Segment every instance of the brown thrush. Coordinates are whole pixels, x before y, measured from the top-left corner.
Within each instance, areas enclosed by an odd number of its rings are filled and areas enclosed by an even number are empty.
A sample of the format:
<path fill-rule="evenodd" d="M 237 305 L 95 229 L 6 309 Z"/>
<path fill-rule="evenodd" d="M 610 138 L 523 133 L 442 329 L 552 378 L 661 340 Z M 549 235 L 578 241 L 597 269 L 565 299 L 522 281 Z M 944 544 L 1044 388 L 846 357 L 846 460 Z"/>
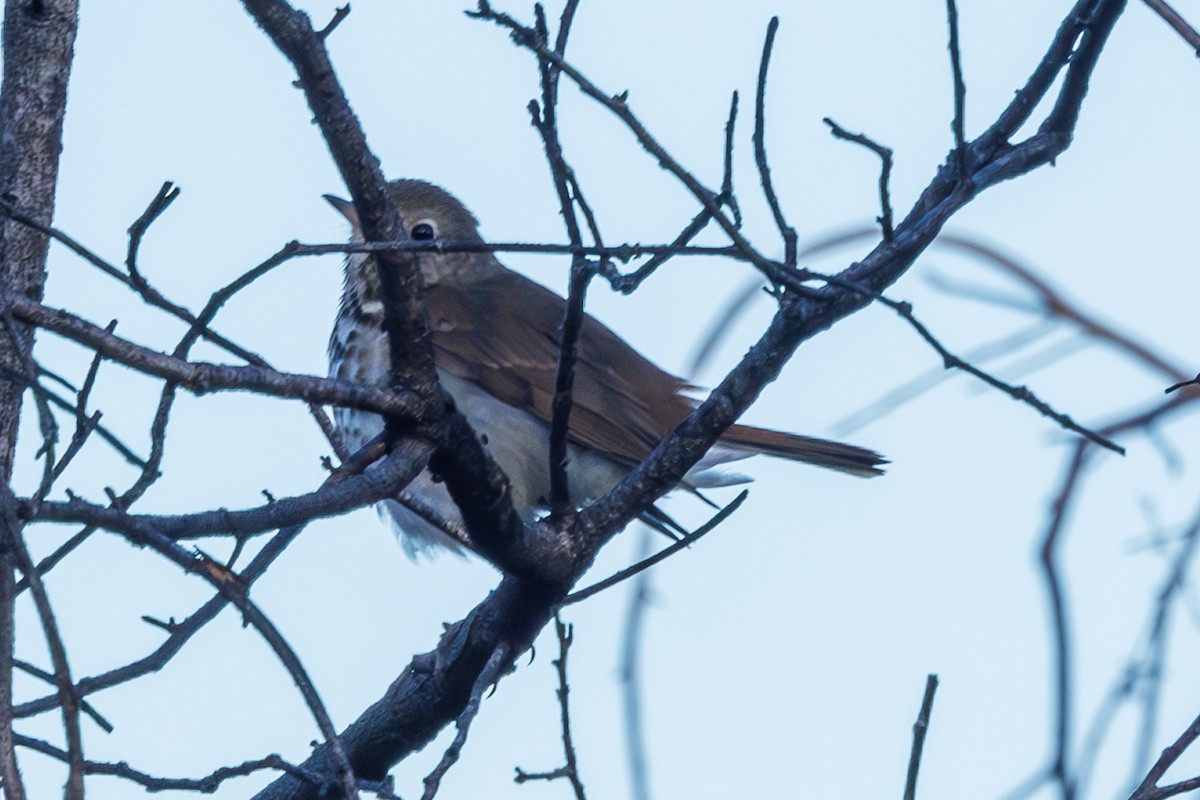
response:
<path fill-rule="evenodd" d="M 565 299 L 502 265 L 492 254 L 427 252 L 420 254 L 430 332 L 440 381 L 510 479 L 515 509 L 531 522 L 549 495 L 548 432 Z M 607 492 L 694 408 L 694 402 L 680 393 L 693 387 L 651 363 L 601 322 L 587 316 L 580 337 L 568 436 L 568 469 L 571 501 L 578 506 Z M 347 260 L 343 296 L 330 343 L 330 374 L 337 379 L 367 385 L 387 384 L 389 368 L 388 342 L 383 326 L 384 310 L 374 260 L 367 254 L 351 254 Z M 686 477 L 683 485 L 692 489 L 746 482 L 749 478 L 716 470 L 717 465 L 758 454 L 766 454 L 867 477 L 882 474 L 883 457 L 870 450 L 837 442 L 736 424 Z M 418 180 L 397 180 L 390 187 L 411 239 L 482 242 L 474 215 L 446 190 Z M 458 549 L 460 544 L 427 519 L 428 512 L 458 528 L 462 520 L 446 489 L 424 472 L 397 499 L 384 501 L 379 509 L 397 526 L 406 550 L 411 556 L 436 543 Z M 381 416 L 339 407 L 334 418 L 346 446 L 356 450 L 384 430 Z M 327 196 L 332 205 L 352 223 L 354 240 L 362 241 L 355 210 L 349 202 Z"/>

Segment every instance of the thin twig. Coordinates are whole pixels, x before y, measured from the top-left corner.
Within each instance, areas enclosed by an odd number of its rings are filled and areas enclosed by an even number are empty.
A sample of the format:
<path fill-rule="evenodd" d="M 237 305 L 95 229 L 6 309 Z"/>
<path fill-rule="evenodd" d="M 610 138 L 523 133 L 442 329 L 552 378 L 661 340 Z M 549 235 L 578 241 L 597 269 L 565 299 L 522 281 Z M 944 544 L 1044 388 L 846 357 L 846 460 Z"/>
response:
<path fill-rule="evenodd" d="M 923 699 L 917 719 L 913 726 L 913 742 L 911 750 L 904 793 L 903 800 L 915 800 L 917 781 L 926 735 L 928 731 L 934 698 L 938 684 L 938 678 L 936 674 L 928 674 Z"/>
<path fill-rule="evenodd" d="M 1166 395 L 1188 386 L 1200 386 L 1200 373 L 1196 377 L 1188 380 L 1175 383 L 1163 391 Z"/>
<path fill-rule="evenodd" d="M 1165 0 L 1143 0 L 1146 4 L 1168 24 L 1192 48 L 1196 55 L 1200 58 L 1200 33 L 1192 26 Z"/>
<path fill-rule="evenodd" d="M 723 173 L 720 196 L 733 215 L 733 223 L 740 228 L 742 224 L 741 214 L 734 190 L 733 155 L 734 151 L 734 137 L 736 126 L 739 98 L 739 94 L 735 89 L 731 95 L 730 107 L 725 127 L 725 135 Z"/>
<path fill-rule="evenodd" d="M 14 659 L 14 667 L 27 674 L 37 678 L 42 681 L 49 684 L 55 684 L 56 680 L 55 675 L 20 659 Z M 114 726 L 97 711 L 90 703 L 80 700 L 80 710 L 90 718 L 99 727 L 107 733 L 111 733 L 115 730 Z"/>
<path fill-rule="evenodd" d="M 84 772 L 88 775 L 100 775 L 120 778 L 135 783 L 149 792 L 170 791 L 187 791 L 208 794 L 216 791 L 220 785 L 231 778 L 247 776 L 263 770 L 272 769 L 283 771 L 314 783 L 319 786 L 326 785 L 322 779 L 286 762 L 279 755 L 271 755 L 264 758 L 247 761 L 237 765 L 218 768 L 208 775 L 200 778 L 170 778 L 155 776 L 133 768 L 124 762 L 113 763 L 84 761 Z M 15 738 L 18 745 L 64 762 L 68 760 L 68 753 L 42 740 L 18 734 Z"/>
<path fill-rule="evenodd" d="M 34 392 L 33 396 L 42 440 L 42 444 L 35 456 L 43 458 L 43 475 L 38 491 L 38 496 L 46 496 L 52 488 L 54 478 L 54 468 L 56 461 L 56 447 L 59 436 L 58 424 L 43 393 Z M 9 342 L 9 346 L 2 349 L 19 359 L 24 374 L 22 383 L 27 385 L 36 383 L 40 369 L 33 357 L 32 350 L 32 338 L 18 331 L 10 314 L 0 314 L 0 326 Z"/>
<path fill-rule="evenodd" d="M 181 190 L 170 181 L 165 181 L 140 217 L 133 222 L 128 230 L 129 240 L 126 259 L 126 269 L 133 287 L 140 294 L 144 296 L 153 292 L 141 273 L 137 260 L 142 240 L 152 224 L 162 215 L 179 196 Z"/>
<path fill-rule="evenodd" d="M 0 214 L 23 225 L 46 235 L 62 244 L 85 261 L 119 282 L 134 289 L 146 303 L 190 324 L 196 319 L 187 309 L 172 303 L 160 294 L 147 286 L 145 293 L 132 283 L 127 274 L 60 230 L 41 223 L 26 212 L 0 197 Z M 206 329 L 202 332 L 205 339 L 236 356 L 249 360 L 256 356 L 213 330 Z"/>
<path fill-rule="evenodd" d="M 388 458 L 378 467 L 302 495 L 277 499 L 254 508 L 234 511 L 222 509 L 179 515 L 141 515 L 129 513 L 120 508 L 108 507 L 76 499 L 60 502 L 44 502 L 38 508 L 31 518 L 37 521 L 80 523 L 136 537 L 144 529 L 153 528 L 157 533 L 174 541 L 210 536 L 243 536 L 262 533 L 291 525 L 340 514 L 390 497 L 401 490 L 413 473 L 413 467 L 398 458 Z"/>
<path fill-rule="evenodd" d="M 559 646 L 559 658 L 553 661 L 558 678 L 557 696 L 560 709 L 560 721 L 564 751 L 564 766 L 545 772 L 529 772 L 517 767 L 514 782 L 521 784 L 529 781 L 544 780 L 548 781 L 566 778 L 571 782 L 576 800 L 586 800 L 586 794 L 578 770 L 577 756 L 571 732 L 571 728 L 568 697 L 569 693 L 567 662 L 567 656 L 573 640 L 573 626 L 564 624 L 556 613 L 554 620 L 556 635 Z"/>
<path fill-rule="evenodd" d="M 41 393 L 50 404 L 65 411 L 76 413 L 78 405 L 76 401 L 71 401 L 50 389 L 43 382 L 30 383 L 25 375 L 0 365 L 0 379 L 17 381 L 25 385 L 30 391 Z M 100 423 L 95 428 L 95 433 L 108 444 L 125 460 L 131 465 L 141 468 L 146 461 L 135 453 L 108 428 Z"/>
<path fill-rule="evenodd" d="M 332 33 L 348 16 L 351 10 L 349 2 L 346 5 L 336 8 L 334 15 L 326 26 L 317 32 L 318 36 L 323 40 L 327 39 Z"/>
<path fill-rule="evenodd" d="M 0 551 L 0 778 L 6 800 L 25 800 L 25 792 L 15 750 L 15 735 L 11 725 L 17 716 L 13 703 L 13 680 L 15 625 L 15 565 L 12 554 L 5 549 Z M 15 525 L 15 520 L 4 520 L 5 526 Z"/>
<path fill-rule="evenodd" d="M 216 617 L 231 600 L 225 593 L 219 592 L 187 618 L 173 626 L 167 640 L 145 657 L 95 676 L 81 679 L 76 685 L 76 692 L 80 697 L 127 682 L 160 669 L 178 653 L 186 642 Z M 236 576 L 237 582 L 246 591 L 288 547 L 305 526 L 295 525 L 281 530 L 264 545 L 244 570 Z M 371 462 L 373 454 L 364 449 L 326 480 L 326 485 L 336 484 L 357 474 Z M 24 703 L 13 711 L 18 718 L 32 716 L 57 707 L 57 695 Z"/>
<path fill-rule="evenodd" d="M 433 800 L 439 790 L 441 781 L 450 769 L 457 761 L 466 742 L 470 727 L 480 708 L 483 696 L 489 688 L 498 681 L 509 662 L 510 648 L 502 643 L 495 648 L 473 686 L 466 704 L 456 720 L 457 733 L 438 765 L 424 780 L 425 789 L 421 800 Z"/>
<path fill-rule="evenodd" d="M 947 16 L 949 31 L 949 49 L 954 89 L 954 115 L 952 123 L 955 144 L 954 155 L 960 181 L 966 183 L 969 179 L 969 171 L 967 161 L 967 150 L 965 146 L 965 101 L 966 93 L 962 70 L 959 37 L 958 13 L 955 0 L 947 0 Z"/>
<path fill-rule="evenodd" d="M 538 39 L 535 30 L 519 23 L 510 15 L 494 11 L 486 0 L 479 0 L 476 11 L 466 12 L 469 17 L 490 21 L 509 30 L 515 43 L 554 64 L 575 83 L 580 90 L 613 113 L 626 126 L 646 152 L 679 180 L 725 232 L 728 237 L 750 262 L 774 280 L 787 284 L 795 282 L 796 277 L 761 254 L 722 211 L 718 194 L 707 187 L 677 161 L 649 131 L 632 111 L 624 94 L 606 93 L 558 54 L 549 50 Z"/>
<path fill-rule="evenodd" d="M 797 237 L 795 229 L 787 223 L 772 182 L 765 144 L 765 92 L 770 60 L 779 23 L 779 17 L 772 17 L 768 25 L 761 57 L 755 99 L 755 123 L 753 139 L 755 161 L 759 174 L 761 186 L 778 230 L 785 243 L 785 264 L 794 269 L 797 265 Z"/>
<path fill-rule="evenodd" d="M 679 551 L 688 547 L 718 526 L 738 509 L 748 496 L 749 490 L 743 490 L 737 497 L 713 516 L 709 521 L 692 533 L 683 537 L 662 550 L 582 590 L 574 592 L 566 597 L 559 606 L 563 607 L 580 602 L 596 594 L 620 583 L 655 565 Z"/>
<path fill-rule="evenodd" d="M 6 546 L 14 556 L 17 565 L 28 581 L 54 669 L 54 681 L 58 690 L 67 744 L 68 777 L 64 789 L 65 800 L 84 800 L 84 761 L 80 723 L 80 698 L 74 687 L 66 651 L 45 587 L 24 542 L 21 525 L 6 523 Z M 9 494 L 5 499 L 6 504 L 11 504 L 13 498 Z M 11 519 L 10 512 L 5 511 L 5 519 Z"/>
<path fill-rule="evenodd" d="M 845 289 L 861 291 L 894 311 L 912 327 L 924 341 L 940 355 L 946 369 L 959 369 L 976 377 L 1014 399 L 1031 407 L 1055 422 L 1061 427 L 1079 434 L 1085 439 L 1122 455 L 1126 454 L 1124 448 L 1102 433 L 1083 426 L 1073 420 L 1069 415 L 1059 412 L 1039 398 L 1027 386 L 1016 386 L 1003 381 L 950 352 L 914 314 L 911 302 L 897 301 L 877 293 L 872 293 L 837 276 L 822 276 L 817 273 L 811 273 L 829 281 L 832 285 Z"/>
<path fill-rule="evenodd" d="M 1121 455 L 1125 454 L 1125 448 L 1100 433 L 1078 423 L 1068 415 L 1058 411 L 1036 396 L 1028 387 L 1012 385 L 978 368 L 948 351 L 932 333 L 913 314 L 911 304 L 880 297 L 880 301 L 898 313 L 942 358 L 946 369 L 959 369 L 972 375 L 1020 402 L 1031 407 L 1063 428 L 1074 432 L 1092 442 Z"/>
<path fill-rule="evenodd" d="M 594 272 L 584 256 L 576 255 L 572 258 L 567 298 L 560 327 L 560 338 L 549 429 L 548 466 L 550 481 L 549 503 L 552 515 L 566 514 L 571 508 L 569 481 L 567 437 L 573 401 L 573 388 L 579 340 L 585 316 L 584 311 L 587 289 Z M 569 240 L 574 245 L 582 245 L 582 233 L 575 211 L 576 199 L 582 196 L 572 169 L 566 161 L 557 127 L 558 84 L 561 70 L 555 63 L 539 57 L 543 104 L 531 102 L 529 108 L 533 123 L 540 134 Z M 577 3 L 568 3 L 562 14 L 554 52 L 560 57 L 564 54 Z M 536 6 L 536 34 L 543 43 L 549 38 L 544 13 L 540 4 Z M 598 232 L 592 217 L 592 234 L 597 237 Z"/>
<path fill-rule="evenodd" d="M 830 129 L 834 137 L 861 145 L 875 153 L 881 159 L 881 169 L 878 183 L 881 214 L 877 219 L 881 226 L 884 242 L 891 242 L 894 238 L 893 215 L 890 197 L 890 177 L 893 161 L 893 150 L 876 142 L 864 134 L 850 132 L 827 116 L 822 120 Z"/>
<path fill-rule="evenodd" d="M 1197 717 L 1174 743 L 1165 748 L 1160 757 L 1151 768 L 1143 781 L 1131 795 L 1129 800 L 1158 800 L 1200 788 L 1200 777 L 1194 778 L 1164 787 L 1159 787 L 1158 783 L 1183 754 L 1200 736 L 1200 717 Z"/>

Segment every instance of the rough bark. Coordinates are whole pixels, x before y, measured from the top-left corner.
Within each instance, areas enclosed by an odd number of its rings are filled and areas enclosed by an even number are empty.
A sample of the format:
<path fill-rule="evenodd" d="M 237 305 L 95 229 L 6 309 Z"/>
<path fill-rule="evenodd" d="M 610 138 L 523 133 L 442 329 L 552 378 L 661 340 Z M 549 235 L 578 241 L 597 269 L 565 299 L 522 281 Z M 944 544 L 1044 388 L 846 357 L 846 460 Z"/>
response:
<path fill-rule="evenodd" d="M 3 77 L 0 86 L 0 197 L 47 225 L 53 217 L 67 90 L 78 20 L 78 0 L 7 0 L 3 28 Z M 14 563 L 7 536 L 0 540 L 0 768 L 7 798 L 24 796 L 13 753 L 12 726 L 12 684 Z M 0 221 L 0 285 L 40 300 L 44 289 L 48 240 L 45 235 L 7 219 Z M 4 496 L 11 496 L 7 489 L 11 481 L 24 385 L 16 380 L 0 380 L 0 482 Z M 27 373 L 26 356 L 33 344 L 33 329 L 11 320 L 0 320 L 0 365 L 6 375 Z M 20 533 L 15 530 L 7 530 L 9 536 Z"/>

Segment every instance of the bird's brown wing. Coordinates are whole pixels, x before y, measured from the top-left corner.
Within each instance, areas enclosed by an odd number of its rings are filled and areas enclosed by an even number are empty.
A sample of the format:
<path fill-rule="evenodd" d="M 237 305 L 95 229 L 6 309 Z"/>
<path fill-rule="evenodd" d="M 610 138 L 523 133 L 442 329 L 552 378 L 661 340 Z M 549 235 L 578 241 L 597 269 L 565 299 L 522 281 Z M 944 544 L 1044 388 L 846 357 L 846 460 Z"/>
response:
<path fill-rule="evenodd" d="M 437 367 L 476 383 L 501 400 L 524 409 L 545 422 L 550 420 L 559 346 L 559 330 L 565 305 L 563 298 L 519 274 L 504 270 L 466 288 L 437 284 L 428 288 L 426 299 Z M 568 438 L 571 442 L 607 453 L 615 459 L 632 464 L 642 460 L 661 438 L 690 412 L 693 405 L 678 393 L 690 385 L 652 364 L 609 329 L 589 316 L 585 320 L 580 337 Z M 521 297 L 521 304 L 512 303 L 513 296 Z"/>
<path fill-rule="evenodd" d="M 515 272 L 499 269 L 487 279 L 464 288 L 437 284 L 427 290 L 427 305 L 437 367 L 478 384 L 498 398 L 549 423 L 559 348 L 559 332 L 566 300 Z M 568 437 L 571 442 L 609 454 L 613 459 L 632 465 L 644 459 L 663 436 L 687 416 L 695 405 L 679 393 L 694 387 L 651 363 L 599 321 L 587 316 L 581 332 Z M 804 462 L 865 477 L 882 474 L 886 459 L 869 449 L 818 438 L 735 424 L 722 436 L 722 443 L 733 448 Z M 523 298 L 519 305 L 512 302 L 513 295 Z"/>

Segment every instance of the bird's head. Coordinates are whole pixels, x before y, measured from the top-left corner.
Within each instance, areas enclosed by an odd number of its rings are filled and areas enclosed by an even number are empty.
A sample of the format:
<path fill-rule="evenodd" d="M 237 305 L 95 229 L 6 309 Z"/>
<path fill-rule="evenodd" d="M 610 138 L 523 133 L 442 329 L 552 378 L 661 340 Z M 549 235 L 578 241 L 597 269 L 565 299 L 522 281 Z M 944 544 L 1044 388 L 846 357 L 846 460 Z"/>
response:
<path fill-rule="evenodd" d="M 450 242 L 482 243 L 477 219 L 458 199 L 440 187 L 424 181 L 412 179 L 399 179 L 389 184 L 408 238 L 417 241 L 440 240 Z M 486 275 L 499 265 L 489 253 L 458 253 L 424 252 L 421 256 L 422 271 L 427 285 L 444 282 L 469 283 Z M 363 236 L 356 208 L 351 202 L 332 195 L 325 195 L 325 199 L 351 223 L 353 241 L 363 241 Z"/>

